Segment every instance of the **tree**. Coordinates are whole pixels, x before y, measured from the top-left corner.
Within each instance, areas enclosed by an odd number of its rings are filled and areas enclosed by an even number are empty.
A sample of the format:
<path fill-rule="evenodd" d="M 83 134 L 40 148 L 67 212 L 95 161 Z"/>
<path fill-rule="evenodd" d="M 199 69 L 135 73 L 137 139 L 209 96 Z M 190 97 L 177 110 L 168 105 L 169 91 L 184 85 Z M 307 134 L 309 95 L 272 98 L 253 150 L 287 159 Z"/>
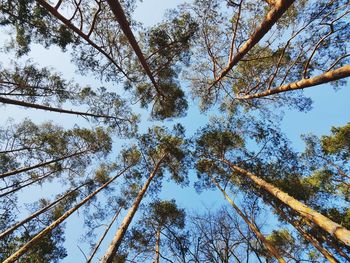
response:
<path fill-rule="evenodd" d="M 139 149 L 134 149 L 137 150 L 144 161 L 140 163 L 140 171 L 149 170 L 151 171 L 143 185 L 137 194 L 133 203 L 123 220 L 112 241 L 101 262 L 112 262 L 114 256 L 118 251 L 118 249 L 133 218 L 138 209 L 140 204 L 150 185 L 153 180 L 160 182 L 161 179 L 166 171 L 169 173 L 170 178 L 179 184 L 186 184 L 186 167 L 188 159 L 186 155 L 188 153 L 186 140 L 184 138 L 184 131 L 182 125 L 176 125 L 171 133 L 167 129 L 160 127 L 154 127 L 153 129 L 149 129 L 148 133 L 142 135 L 138 138 L 139 144 Z M 142 175 L 139 171 L 137 175 Z"/>
<path fill-rule="evenodd" d="M 290 195 L 262 178 L 262 177 L 248 171 L 241 166 L 250 167 L 249 162 L 244 164 L 245 154 L 245 140 L 237 132 L 219 124 L 215 128 L 215 123 L 211 126 L 209 126 L 203 130 L 197 138 L 196 146 L 197 154 L 202 157 L 197 162 L 197 168 L 200 173 L 206 174 L 221 173 L 220 169 L 226 169 L 224 168 L 216 168 L 217 162 L 220 162 L 228 167 L 239 176 L 249 179 L 256 187 L 264 190 L 276 199 L 277 199 L 291 208 L 303 217 L 311 221 L 347 246 L 350 244 L 348 239 L 349 235 L 349 230 L 335 222 L 294 198 Z M 262 170 L 268 171 L 268 166 L 264 165 Z M 242 133 L 246 136 L 249 136 L 249 131 Z M 254 160 L 256 164 L 258 160 Z"/>
<path fill-rule="evenodd" d="M 271 254 L 279 261 L 277 262 L 281 262 L 285 263 L 286 262 L 280 254 L 280 253 L 272 244 L 269 240 L 265 238 L 263 234 L 262 234 L 254 223 L 250 221 L 248 217 L 244 214 L 234 202 L 227 194 L 223 188 L 219 185 L 215 178 L 211 178 L 214 183 L 224 195 L 227 200 L 231 205 L 239 216 L 242 217 L 242 218 L 256 236 L 263 244 L 269 252 L 269 254 Z"/>
<path fill-rule="evenodd" d="M 49 234 L 55 229 L 61 225 L 67 218 L 75 212 L 82 206 L 90 201 L 101 191 L 105 189 L 120 176 L 130 169 L 131 167 L 135 165 L 135 159 L 131 158 L 131 159 L 126 155 L 121 157 L 124 162 L 123 168 L 115 175 L 111 177 L 108 177 L 108 173 L 113 171 L 113 169 L 106 170 L 104 167 L 100 167 L 103 169 L 103 173 L 99 170 L 96 171 L 96 176 L 95 180 L 100 186 L 93 187 L 85 198 L 84 198 L 77 204 L 72 207 L 66 211 L 63 210 L 61 214 L 44 229 L 34 236 L 26 243 L 16 251 L 11 254 L 4 262 L 13 262 L 24 254 L 32 247 L 42 240 L 45 236 Z"/>
<path fill-rule="evenodd" d="M 156 263 L 160 263 L 160 258 L 167 258 L 166 253 L 166 242 L 173 242 L 173 237 L 174 235 L 178 236 L 178 232 L 185 227 L 185 210 L 178 208 L 174 200 L 166 201 L 168 200 L 156 200 L 147 205 L 144 209 L 141 219 L 137 221 L 135 226 L 130 230 L 130 236 L 128 241 L 129 245 L 129 255 L 134 250 L 137 257 L 139 259 L 140 254 L 150 254 Z"/>
<path fill-rule="evenodd" d="M 348 6 L 346 1 L 323 1 L 315 3 L 311 1 L 277 1 L 267 8 L 259 1 L 227 1 L 221 2 L 195 1 L 193 5 L 186 7 L 196 13 L 199 21 L 205 20 L 198 29 L 197 40 L 193 60 L 192 66 L 187 78 L 192 82 L 192 93 L 201 98 L 202 109 L 207 109 L 216 102 L 223 108 L 230 110 L 232 104 L 238 104 L 248 108 L 262 108 L 268 111 L 266 104 L 273 102 L 278 105 L 287 105 L 294 106 L 301 110 L 309 109 L 310 99 L 301 96 L 301 92 L 288 92 L 314 86 L 333 81 L 333 85 L 343 85 L 347 82 L 340 80 L 349 76 L 348 64 L 349 60 L 348 44 L 342 44 L 350 33 L 346 25 L 349 14 Z"/>
<path fill-rule="evenodd" d="M 34 64 L 28 62 L 23 66 L 15 64 L 13 69 L 1 69 L 0 78 L 0 103 L 9 104 L 30 108 L 80 116 L 85 117 L 90 117 L 95 123 L 103 123 L 113 128 L 117 128 L 121 135 L 134 131 L 137 120 L 137 116 L 132 114 L 125 101 L 118 95 L 114 92 L 107 92 L 106 88 L 102 87 L 96 90 L 89 87 L 81 87 L 71 81 L 67 81 L 59 74 L 53 72 L 53 69 L 47 68 L 39 68 Z M 68 104 L 78 105 L 85 108 L 83 111 L 75 110 L 69 110 L 61 107 L 62 104 Z"/>

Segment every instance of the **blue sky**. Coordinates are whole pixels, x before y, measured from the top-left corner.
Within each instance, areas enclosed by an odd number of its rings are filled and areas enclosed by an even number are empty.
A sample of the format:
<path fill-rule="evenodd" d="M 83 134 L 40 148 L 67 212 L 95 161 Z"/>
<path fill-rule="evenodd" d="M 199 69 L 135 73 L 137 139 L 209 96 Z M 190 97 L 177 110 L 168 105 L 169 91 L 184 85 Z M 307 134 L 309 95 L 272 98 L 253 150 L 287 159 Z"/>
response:
<path fill-rule="evenodd" d="M 295 149 L 302 150 L 304 145 L 300 139 L 300 135 L 308 133 L 313 133 L 317 135 L 329 134 L 330 126 L 341 126 L 350 121 L 350 88 L 348 84 L 337 91 L 328 85 L 323 85 L 305 90 L 305 95 L 310 97 L 314 101 L 312 110 L 306 113 L 299 112 L 295 110 L 280 109 L 286 112 L 280 128 L 285 132 Z M 187 188 L 182 188 L 170 183 L 165 183 L 160 197 L 167 199 L 176 198 L 178 206 L 199 210 L 205 207 L 220 206 L 223 202 L 223 198 L 220 192 L 206 192 L 199 195 L 195 192 L 191 186 Z M 45 49 L 39 46 L 35 46 L 30 55 L 39 65 L 52 66 L 58 71 L 62 72 L 66 78 L 73 78 L 82 84 L 89 84 L 93 86 L 98 86 L 102 84 L 92 78 L 81 77 L 77 74 L 75 74 L 76 68 L 70 61 L 70 54 L 64 54 L 56 47 Z M 23 109 L 13 106 L 1 106 L 0 125 L 4 125 L 5 120 L 10 117 L 14 118 L 18 122 L 27 117 L 37 122 L 41 122 L 47 120 L 52 120 L 68 128 L 77 123 L 81 125 L 88 125 L 83 119 L 73 116 L 66 117 L 60 114 L 52 113 L 45 113 L 34 110 Z M 135 12 L 136 19 L 142 21 L 145 26 L 150 26 L 160 21 L 166 9 L 171 8 L 185 1 L 173 0 L 143 0 Z M 63 262 L 82 262 L 82 255 L 77 248 L 78 232 L 79 226 L 83 222 L 75 215 L 67 221 L 67 248 L 69 255 Z M 206 123 L 209 116 L 199 114 L 198 108 L 191 101 L 192 105 L 186 118 L 179 120 L 186 128 L 189 135 L 193 134 L 195 130 Z M 26 193 L 23 197 L 27 198 L 29 196 L 34 199 L 38 196 L 31 194 L 39 192 L 44 196 L 49 192 L 55 188 L 51 186 L 52 189 L 43 189 L 39 187 L 32 189 L 30 193 Z M 118 224 L 116 224 L 111 230 L 103 246 L 100 250 L 99 256 L 104 252 L 116 229 Z M 0 60 L 5 66 L 8 62 L 8 56 L 0 52 Z M 146 128 L 150 122 L 145 122 L 141 124 L 141 130 Z M 0 44 L 6 38 L 2 38 L 3 34 L 0 34 Z M 191 173 L 190 177 L 194 179 L 195 175 Z M 166 122 L 166 124 L 171 124 L 171 122 Z"/>

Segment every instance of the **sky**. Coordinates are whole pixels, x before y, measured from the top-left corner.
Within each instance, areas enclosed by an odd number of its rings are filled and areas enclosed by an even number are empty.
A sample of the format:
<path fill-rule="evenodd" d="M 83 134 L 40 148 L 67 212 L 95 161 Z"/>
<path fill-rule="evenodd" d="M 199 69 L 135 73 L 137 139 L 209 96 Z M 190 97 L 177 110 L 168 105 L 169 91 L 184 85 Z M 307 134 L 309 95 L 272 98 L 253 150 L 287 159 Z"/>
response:
<path fill-rule="evenodd" d="M 329 134 L 331 126 L 341 126 L 349 122 L 350 118 L 350 89 L 349 84 L 336 91 L 328 85 L 324 85 L 305 90 L 305 95 L 313 99 L 313 106 L 312 110 L 306 113 L 300 112 L 296 110 L 280 109 L 280 110 L 286 112 L 280 128 L 285 132 L 295 149 L 302 151 L 304 145 L 300 137 L 303 134 L 312 133 L 319 136 Z M 165 183 L 159 198 L 169 199 L 176 198 L 177 202 L 180 207 L 184 207 L 200 211 L 206 207 L 217 207 L 224 203 L 221 193 L 212 191 L 206 192 L 199 195 L 194 191 L 192 187 L 182 188 L 170 183 Z M 88 78 L 77 76 L 75 66 L 71 63 L 69 54 L 63 54 L 59 48 L 53 47 L 49 49 L 45 49 L 39 46 L 34 46 L 30 55 L 39 65 L 50 66 L 63 73 L 65 77 L 74 79 L 82 84 L 88 84 L 98 86 L 102 84 L 92 78 Z M 87 125 L 85 121 L 78 117 L 72 116 L 67 117 L 57 113 L 44 114 L 35 110 L 22 109 L 14 106 L 0 106 L 0 125 L 4 125 L 5 121 L 10 117 L 19 122 L 27 117 L 38 123 L 47 120 L 52 120 L 68 128 L 77 123 L 82 126 Z M 184 2 L 179 0 L 143 0 L 136 10 L 135 14 L 135 18 L 144 23 L 145 26 L 151 26 L 160 21 L 164 13 L 167 8 L 173 8 L 177 5 Z M 66 243 L 68 255 L 62 262 L 82 262 L 82 256 L 77 247 L 79 237 L 76 230 L 82 222 L 77 215 L 75 215 L 67 221 L 67 241 Z M 192 102 L 188 115 L 184 118 L 179 120 L 187 129 L 188 134 L 193 134 L 197 128 L 205 124 L 210 116 L 200 114 L 197 106 Z M 22 199 L 32 198 L 33 201 L 38 196 L 31 194 L 40 192 L 44 197 L 49 192 L 52 194 L 57 190 L 53 184 L 50 188 L 43 189 L 39 187 L 33 188 L 30 193 L 23 192 Z M 108 244 L 117 228 L 118 224 L 114 224 L 99 253 L 100 256 L 106 249 Z M 0 60 L 4 66 L 7 64 L 11 54 L 6 54 L 0 53 Z M 150 122 L 141 123 L 141 130 L 146 128 Z M 0 33 L 0 43 L 5 40 L 3 33 Z M 191 173 L 189 176 L 194 179 L 196 174 Z M 172 123 L 167 122 L 168 125 Z"/>

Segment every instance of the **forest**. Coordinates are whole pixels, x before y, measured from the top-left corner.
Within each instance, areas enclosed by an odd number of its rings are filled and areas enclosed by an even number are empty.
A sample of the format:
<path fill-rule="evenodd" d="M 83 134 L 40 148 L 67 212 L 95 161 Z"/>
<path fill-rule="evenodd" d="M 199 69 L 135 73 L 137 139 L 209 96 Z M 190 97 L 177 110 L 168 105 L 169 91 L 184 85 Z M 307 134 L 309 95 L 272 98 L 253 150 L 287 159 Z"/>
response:
<path fill-rule="evenodd" d="M 350 262 L 350 124 L 348 92 L 350 72 L 350 2 L 345 0 L 47 0 L 0 0 L 0 262 L 41 263 L 70 262 L 143 263 L 257 263 Z M 312 115 L 317 108 L 315 101 L 321 96 L 324 102 L 318 115 Z M 304 127 L 314 127 L 296 138 L 290 135 Z M 342 100 L 347 107 L 337 113 Z M 328 112 L 337 112 L 333 118 Z M 308 122 L 307 116 L 315 116 Z"/>

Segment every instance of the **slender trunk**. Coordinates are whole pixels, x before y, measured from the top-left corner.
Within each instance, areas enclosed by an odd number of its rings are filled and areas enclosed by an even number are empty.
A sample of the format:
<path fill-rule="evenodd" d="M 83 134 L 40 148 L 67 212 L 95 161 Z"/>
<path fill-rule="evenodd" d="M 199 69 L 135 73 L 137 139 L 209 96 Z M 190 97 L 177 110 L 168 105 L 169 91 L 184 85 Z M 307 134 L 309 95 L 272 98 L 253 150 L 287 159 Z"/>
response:
<path fill-rule="evenodd" d="M 44 105 L 26 102 L 24 101 L 15 100 L 2 97 L 0 97 L 0 103 L 15 105 L 30 108 L 55 112 L 61 113 L 70 114 L 81 116 L 86 116 L 90 117 L 99 118 L 116 119 L 121 120 L 121 119 L 115 116 L 105 115 L 96 114 L 85 112 L 75 111 L 52 107 Z"/>
<path fill-rule="evenodd" d="M 158 227 L 156 233 L 156 237 L 155 252 L 155 262 L 153 263 L 159 263 L 160 251 L 160 236 L 161 232 L 160 231 L 160 227 Z"/>
<path fill-rule="evenodd" d="M 259 42 L 278 20 L 281 17 L 294 1 L 295 0 L 277 0 L 273 8 L 269 11 L 267 15 L 260 25 L 257 27 L 255 31 L 250 37 L 242 46 L 237 53 L 232 59 L 227 66 L 213 82 L 210 86 L 209 90 L 226 76 L 229 72 L 248 52 Z"/>
<path fill-rule="evenodd" d="M 21 148 L 10 150 L 0 151 L 0 154 L 7 154 L 17 152 L 26 150 L 31 151 L 29 150 L 33 150 L 36 148 L 24 147 L 22 148 Z"/>
<path fill-rule="evenodd" d="M 279 208 L 271 202 L 269 202 L 270 204 L 283 219 L 294 227 L 300 234 L 302 236 L 316 248 L 329 262 L 334 263 L 340 263 L 327 249 L 323 247 L 321 243 L 311 235 L 305 231 L 299 223 L 294 220 L 290 218 Z"/>
<path fill-rule="evenodd" d="M 319 235 L 314 236 L 314 237 L 321 245 L 323 241 L 324 242 L 330 247 L 334 249 L 339 255 L 347 260 L 347 262 L 350 262 L 350 257 L 340 248 L 339 244 L 335 244 L 334 241 L 323 233 L 319 231 L 318 230 Z M 314 228 L 315 226 L 310 220 L 304 219 L 305 222 L 309 227 Z M 347 247 L 345 248 L 349 250 L 349 247 Z"/>
<path fill-rule="evenodd" d="M 103 257 L 100 263 L 111 263 L 113 262 L 113 258 L 118 250 L 120 245 L 129 226 L 143 198 L 143 197 L 147 190 L 151 182 L 156 175 L 159 168 L 165 156 L 163 156 L 158 162 L 152 172 L 135 199 L 134 203 L 128 211 L 127 215 L 124 218 L 111 243 L 109 247 Z"/>
<path fill-rule="evenodd" d="M 328 238 L 323 235 L 321 235 L 321 240 L 326 243 L 329 247 L 333 248 L 339 255 L 345 259 L 346 259 L 346 262 L 350 262 L 350 258 L 349 255 L 344 252 L 338 245 L 333 242 Z"/>
<path fill-rule="evenodd" d="M 117 211 L 112 219 L 112 220 L 105 230 L 101 237 L 95 246 L 89 258 L 86 262 L 86 263 L 90 263 L 98 250 L 104 239 L 110 229 L 119 215 L 122 209 L 122 207 L 120 207 Z"/>
<path fill-rule="evenodd" d="M 59 171 L 60 170 L 56 170 L 51 172 L 45 174 L 45 175 L 38 178 L 25 184 L 21 185 L 18 187 L 4 193 L 0 194 L 0 198 L 10 194 L 18 191 L 24 188 L 33 184 L 41 181 L 53 174 Z"/>
<path fill-rule="evenodd" d="M 278 251 L 264 236 L 255 225 L 254 223 L 250 222 L 250 221 L 247 216 L 244 215 L 244 214 L 234 202 L 227 194 L 226 192 L 212 176 L 211 178 L 212 180 L 217 187 L 223 194 L 226 199 L 231 205 L 235 210 L 239 216 L 243 219 L 255 235 L 264 245 L 269 252 L 281 263 L 286 263 L 286 262 L 279 253 Z"/>
<path fill-rule="evenodd" d="M 46 206 L 35 212 L 26 218 L 17 223 L 16 223 L 6 230 L 4 232 L 0 233 L 0 239 L 1 239 L 8 235 L 12 233 L 21 226 L 30 221 L 39 215 L 45 212 L 52 207 L 70 195 L 86 185 L 88 183 L 85 183 L 81 185 L 68 192 L 62 196 Z"/>
<path fill-rule="evenodd" d="M 95 195 L 105 188 L 122 174 L 128 170 L 131 166 L 129 166 L 108 181 L 92 193 L 85 198 L 79 203 L 77 205 L 70 209 L 66 212 L 60 217 L 43 230 L 20 248 L 20 249 L 13 253 L 10 257 L 6 259 L 3 263 L 10 263 L 14 262 L 18 259 L 24 254 L 47 234 L 57 227 L 66 219 L 83 205 L 93 198 Z"/>
<path fill-rule="evenodd" d="M 345 228 L 339 224 L 334 222 L 328 218 L 319 213 L 282 191 L 278 188 L 269 183 L 246 170 L 234 165 L 226 160 L 222 160 L 234 170 L 250 178 L 252 181 L 275 197 L 307 219 L 311 221 L 327 232 L 346 245 L 350 247 L 350 231 Z"/>
<path fill-rule="evenodd" d="M 18 169 L 14 170 L 1 174 L 0 173 L 0 178 L 3 178 L 17 174 L 25 172 L 38 168 L 46 166 L 50 164 L 65 160 L 66 159 L 80 155 L 88 152 L 90 150 L 83 150 L 85 151 L 76 152 L 72 154 L 68 155 L 55 159 L 45 162 L 41 163 L 31 166 Z"/>
<path fill-rule="evenodd" d="M 112 57 L 99 46 L 94 42 L 90 39 L 90 32 L 89 34 L 85 34 L 73 24 L 73 23 L 58 12 L 57 9 L 52 6 L 47 2 L 44 0 L 36 0 L 42 7 L 48 11 L 51 15 L 55 17 L 59 20 L 66 26 L 74 32 L 80 37 L 85 40 L 88 44 L 94 48 L 99 52 L 105 56 L 128 80 L 132 81 L 128 76 Z"/>
<path fill-rule="evenodd" d="M 128 40 L 139 60 L 147 75 L 151 81 L 155 88 L 158 94 L 162 94 L 155 79 L 143 54 L 138 44 L 130 27 L 121 5 L 120 4 L 118 0 L 107 0 L 108 4 L 109 4 L 110 8 L 114 14 L 117 21 Z"/>
<path fill-rule="evenodd" d="M 304 79 L 294 82 L 272 89 L 270 89 L 260 93 L 242 96 L 237 99 L 251 99 L 265 97 L 271 95 L 289 91 L 302 89 L 312 87 L 341 79 L 345 78 L 350 76 L 350 65 L 346 65 L 335 70 L 329 71 L 320 75 L 308 79 Z"/>

